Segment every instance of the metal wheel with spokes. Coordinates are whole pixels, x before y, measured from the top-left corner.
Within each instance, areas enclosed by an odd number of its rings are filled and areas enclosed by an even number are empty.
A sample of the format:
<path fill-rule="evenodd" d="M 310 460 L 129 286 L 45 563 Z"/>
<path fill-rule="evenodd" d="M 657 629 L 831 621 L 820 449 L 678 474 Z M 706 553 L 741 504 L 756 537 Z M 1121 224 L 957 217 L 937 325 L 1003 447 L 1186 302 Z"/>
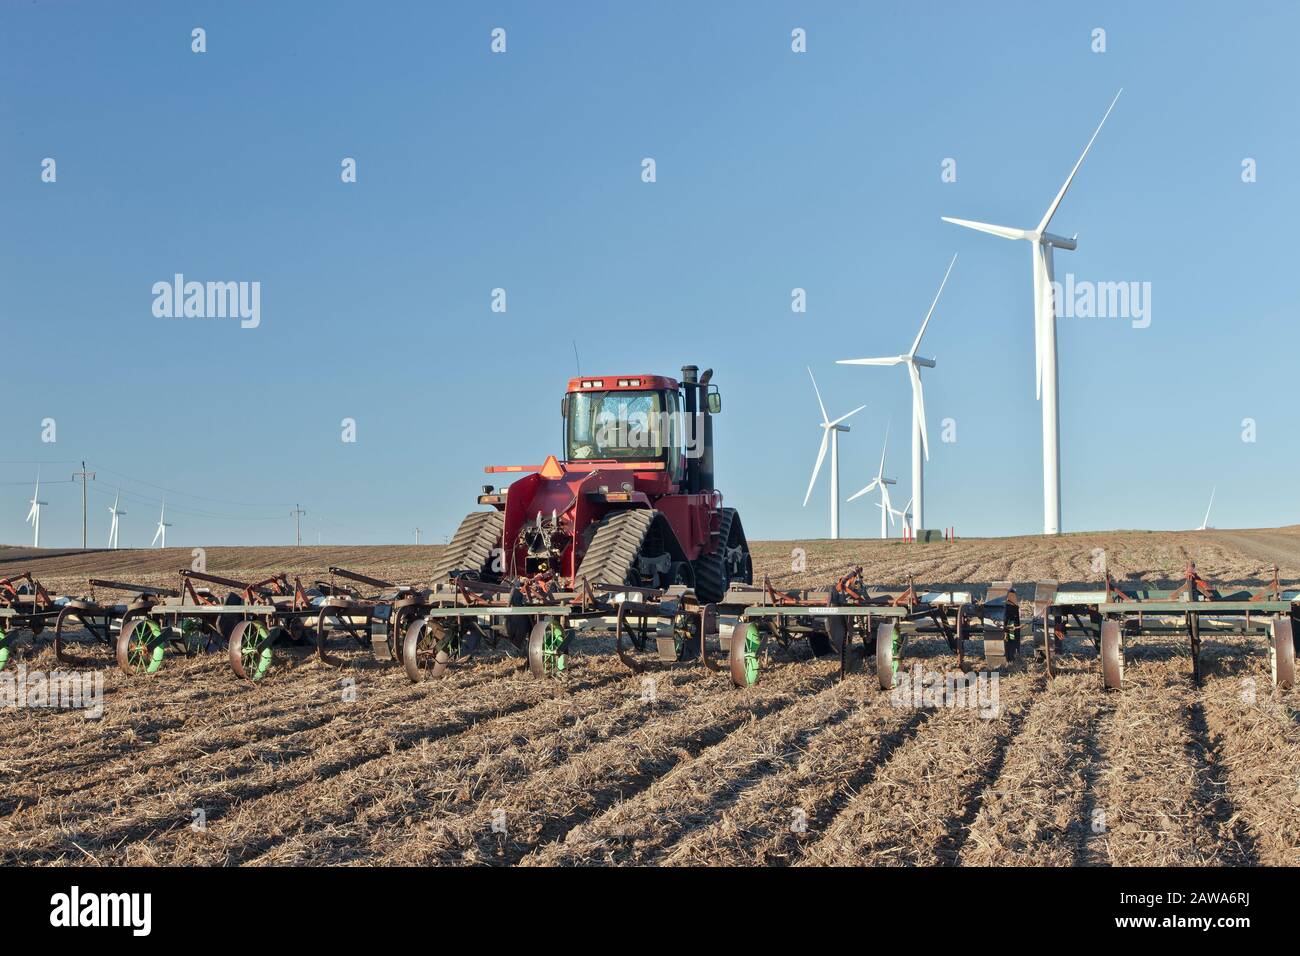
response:
<path fill-rule="evenodd" d="M 404 668 L 409 680 L 417 683 L 423 681 L 430 671 L 436 677 L 444 673 L 448 665 L 447 648 L 438 646 L 444 643 L 446 632 L 443 626 L 425 618 L 418 618 L 409 624 L 403 639 L 401 654 Z M 439 661 L 441 655 L 444 659 Z"/>
<path fill-rule="evenodd" d="M 559 678 L 567 665 L 567 656 L 565 650 L 567 636 L 564 628 L 555 619 L 547 618 L 537 622 L 530 633 L 528 648 L 529 667 L 532 674 L 540 678 Z"/>
<path fill-rule="evenodd" d="M 137 616 L 123 620 L 116 644 L 116 658 L 120 668 L 130 673 L 152 675 L 161 668 L 165 656 L 166 646 L 161 626 L 149 617 Z"/>
<path fill-rule="evenodd" d="M 900 629 L 896 622 L 888 621 L 878 624 L 876 642 L 876 670 L 880 689 L 891 690 L 895 687 L 899 660 L 901 656 L 902 642 Z"/>
<path fill-rule="evenodd" d="M 255 682 L 261 680 L 270 671 L 273 660 L 273 638 L 266 624 L 257 620 L 245 620 L 239 622 L 231 632 L 229 640 L 229 658 L 232 667 L 239 677 Z"/>

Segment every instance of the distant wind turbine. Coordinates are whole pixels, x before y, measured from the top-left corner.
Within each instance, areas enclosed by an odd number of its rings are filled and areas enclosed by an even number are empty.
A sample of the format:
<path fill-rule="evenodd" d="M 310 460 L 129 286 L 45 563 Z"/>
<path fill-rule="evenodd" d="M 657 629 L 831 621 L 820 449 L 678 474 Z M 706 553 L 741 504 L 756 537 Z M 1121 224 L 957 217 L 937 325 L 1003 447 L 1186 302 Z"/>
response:
<path fill-rule="evenodd" d="M 876 488 L 880 489 L 881 501 L 877 503 L 881 510 L 881 539 L 888 538 L 887 522 L 892 523 L 894 515 L 888 491 L 888 486 L 897 484 L 896 479 L 884 477 L 885 460 L 887 449 L 889 430 L 888 424 L 878 472 L 869 484 L 853 495 L 847 500 L 852 501 Z"/>
<path fill-rule="evenodd" d="M 1217 490 L 1217 486 L 1212 488 L 1211 497 L 1202 523 L 1197 530 L 1202 531 L 1206 530 L 1210 527 L 1208 524 L 1215 494 Z"/>
<path fill-rule="evenodd" d="M 928 438 L 926 426 L 923 390 L 919 371 L 920 367 L 935 368 L 936 360 L 917 355 L 923 337 L 957 257 L 955 254 L 909 352 L 903 355 L 861 359 L 839 360 L 838 364 L 886 366 L 906 365 L 912 389 L 912 497 L 916 504 L 915 514 L 917 526 L 924 527 L 923 493 L 924 481 L 924 460 L 928 460 Z"/>
<path fill-rule="evenodd" d="M 1031 241 L 1033 269 L 1036 393 L 1042 404 L 1044 491 L 1044 534 L 1059 534 L 1061 527 L 1058 386 L 1057 377 L 1058 367 L 1053 279 L 1053 248 L 1072 250 L 1077 249 L 1077 235 L 1065 238 L 1046 231 L 1073 180 L 1122 92 L 1122 87 L 1111 103 L 1080 157 L 1039 223 L 1032 229 L 1020 229 L 948 217 L 940 217 L 945 221 L 1004 238 Z"/>
<path fill-rule="evenodd" d="M 120 496 L 120 491 L 119 491 L 112 506 L 108 509 L 111 515 L 111 524 L 108 545 L 110 549 L 118 549 L 119 522 L 119 518 L 127 513 L 118 507 Z"/>
<path fill-rule="evenodd" d="M 159 520 L 154 538 L 151 542 L 151 546 L 160 543 L 160 548 L 166 548 L 166 528 L 173 526 L 165 521 L 165 498 L 162 502 L 162 507 Z"/>
<path fill-rule="evenodd" d="M 38 467 L 38 472 L 33 499 L 30 500 L 30 510 L 25 522 L 32 524 L 34 529 L 34 548 L 40 548 L 40 527 L 41 509 L 49 504 L 39 499 L 39 491 L 40 473 Z"/>
<path fill-rule="evenodd" d="M 830 507 L 831 539 L 839 539 L 839 514 L 838 433 L 850 431 L 850 427 L 841 423 L 867 406 L 861 405 L 839 418 L 830 421 L 814 377 L 809 367 L 808 371 L 816 394 L 822 417 L 820 426 L 823 430 L 823 436 L 804 502 L 806 508 L 829 445 L 831 452 L 831 503 Z"/>
<path fill-rule="evenodd" d="M 910 499 L 901 511 L 890 509 L 892 515 L 902 520 L 905 533 L 914 534 L 911 511 L 912 505 L 912 500 Z"/>

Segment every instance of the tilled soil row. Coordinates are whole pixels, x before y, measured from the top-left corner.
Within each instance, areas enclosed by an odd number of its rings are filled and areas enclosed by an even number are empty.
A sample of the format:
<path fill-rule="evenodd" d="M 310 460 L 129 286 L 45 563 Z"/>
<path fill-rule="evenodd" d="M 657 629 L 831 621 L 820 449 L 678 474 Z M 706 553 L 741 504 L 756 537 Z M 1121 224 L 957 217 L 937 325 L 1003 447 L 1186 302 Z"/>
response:
<path fill-rule="evenodd" d="M 261 748 L 266 743 L 318 730 L 340 719 L 356 718 L 359 703 L 347 700 L 334 676 L 319 675 L 317 681 L 262 698 L 254 687 L 239 693 L 233 701 L 227 694 L 218 707 L 185 711 L 185 720 L 157 717 L 157 709 L 137 700 L 130 709 L 106 707 L 102 721 L 90 721 L 72 713 L 28 723 L 28 742 L 19 755 L 0 766 L 0 780 L 12 774 L 13 785 L 0 801 L 0 816 L 38 800 L 83 793 L 120 777 L 155 773 L 185 763 L 184 774 L 200 769 L 217 753 L 224 760 Z M 438 699 L 449 692 L 477 686 L 497 675 L 508 674 L 513 664 L 451 673 L 437 683 L 414 686 L 402 679 L 357 689 L 357 699 L 364 697 L 371 711 L 382 705 L 440 706 Z M 68 763 L 63 748 L 83 747 L 81 758 Z M 133 761 L 120 760 L 125 754 L 139 754 Z"/>
<path fill-rule="evenodd" d="M 397 700 L 384 706 L 361 696 L 351 719 L 313 728 L 266 743 L 258 738 L 257 725 L 243 725 L 252 746 L 237 748 L 232 754 L 208 753 L 197 768 L 191 765 L 174 774 L 135 775 L 114 780 L 92 792 L 78 795 L 75 815 L 65 808 L 66 799 L 47 800 L 0 823 L 0 836 L 5 838 L 3 858 L 17 861 L 58 857 L 72 847 L 94 858 L 138 840 L 157 841 L 159 832 L 189 826 L 194 809 L 202 809 L 209 826 L 235 807 L 267 796 L 310 786 L 339 773 L 406 752 L 420 742 L 459 735 L 492 718 L 531 709 L 559 693 L 573 695 L 597 689 L 618 680 L 618 670 L 576 680 L 563 691 L 550 684 L 529 679 L 499 681 L 467 687 L 451 701 L 428 713 Z"/>
<path fill-rule="evenodd" d="M 1300 866 L 1300 726 L 1295 708 L 1289 703 L 1295 696 L 1270 693 L 1266 679 L 1248 678 L 1210 681 L 1202 692 L 1204 735 L 1216 756 L 1216 783 L 1226 784 L 1228 800 L 1246 823 L 1257 863 L 1270 866 Z"/>
<path fill-rule="evenodd" d="M 917 732 L 930 712 L 895 708 L 876 686 L 874 675 L 864 675 L 854 689 L 857 704 L 848 718 L 841 723 L 822 727 L 802 751 L 791 752 L 779 771 L 745 784 L 713 820 L 696 827 L 655 857 L 655 862 L 667 865 L 785 865 L 800 856 L 804 844 L 815 838 L 864 785 L 895 749 Z"/>
<path fill-rule="evenodd" d="M 1109 704 L 1098 690 L 1098 678 L 1088 673 L 1060 674 L 1040 695 L 1010 746 L 1000 772 L 983 799 L 958 860 L 964 865 L 1068 866 L 1082 863 L 1091 821 L 1089 782 L 1099 756 L 1096 736 Z"/>
<path fill-rule="evenodd" d="M 225 863 L 286 864 L 320 859 L 345 860 L 363 855 L 364 845 L 378 833 L 410 825 L 415 820 L 448 812 L 480 795 L 480 781 L 510 779 L 544 765 L 560 763 L 625 732 L 652 714 L 665 718 L 699 704 L 699 697 L 726 690 L 698 670 L 673 673 L 661 685 L 661 694 L 652 705 L 641 699 L 639 685 L 625 679 L 611 679 L 584 693 L 559 696 L 539 706 L 483 722 L 448 740 L 357 767 L 310 789 L 311 805 L 285 800 L 283 794 L 268 794 L 263 800 L 241 804 L 208 844 L 191 843 L 177 849 L 181 861 L 193 850 L 197 863 L 209 858 L 214 848 Z"/>
<path fill-rule="evenodd" d="M 1256 862 L 1252 839 L 1227 796 L 1214 768 L 1220 756 L 1214 743 L 1206 738 L 1199 696 L 1185 671 L 1186 661 L 1175 659 L 1131 658 L 1125 668 L 1125 688 L 1114 695 L 1115 713 L 1101 742 L 1104 769 L 1098 778 L 1095 809 L 1103 812 L 1091 842 L 1111 865 L 1238 865 Z"/>
<path fill-rule="evenodd" d="M 799 863 L 803 864 L 860 865 L 948 865 L 956 862 L 971 822 L 977 817 L 985 792 L 1000 772 L 1008 748 L 1023 723 L 1042 678 L 1037 674 L 1018 671 L 998 676 L 997 710 L 968 707 L 935 709 L 922 730 L 897 748 L 864 789 L 849 803 Z"/>
<path fill-rule="evenodd" d="M 709 693 L 667 720 L 657 720 L 649 715 L 623 734 L 558 765 L 508 765 L 509 776 L 475 780 L 478 798 L 451 817 L 422 821 L 410 828 L 379 836 L 376 862 L 424 865 L 468 862 L 513 864 L 540 845 L 562 838 L 575 826 L 649 787 L 656 779 L 737 733 L 747 736 L 753 723 L 770 713 L 787 708 L 808 694 L 820 692 L 838 680 L 838 665 L 822 662 L 774 670 L 765 681 L 743 692 Z"/>
<path fill-rule="evenodd" d="M 633 798 L 616 803 L 605 812 L 571 829 L 562 841 L 553 842 L 521 861 L 530 865 L 645 864 L 652 861 L 681 836 L 716 820 L 721 812 L 757 781 L 790 764 L 851 716 L 865 694 L 874 692 L 862 678 L 850 678 L 794 705 L 761 718 L 745 732 L 734 733 L 690 762 L 680 764 Z"/>

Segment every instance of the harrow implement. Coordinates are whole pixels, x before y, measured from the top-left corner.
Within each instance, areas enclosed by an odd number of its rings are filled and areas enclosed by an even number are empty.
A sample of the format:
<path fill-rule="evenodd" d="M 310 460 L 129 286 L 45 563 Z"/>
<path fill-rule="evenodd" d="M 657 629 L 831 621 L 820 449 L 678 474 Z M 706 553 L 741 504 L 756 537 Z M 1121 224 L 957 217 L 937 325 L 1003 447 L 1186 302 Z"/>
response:
<path fill-rule="evenodd" d="M 1095 590 L 1056 591 L 1053 581 L 1038 585 L 1054 592 L 1046 604 L 1051 626 L 1045 628 L 1041 654 L 1045 658 L 1049 675 L 1055 674 L 1055 658 L 1067 633 L 1079 633 L 1091 640 L 1100 655 L 1103 687 L 1118 690 L 1123 686 L 1126 645 L 1141 637 L 1177 637 L 1186 639 L 1194 683 L 1201 681 L 1201 646 L 1206 639 L 1225 636 L 1266 639 L 1268 645 L 1273 686 L 1285 690 L 1295 687 L 1296 636 L 1300 633 L 1300 588 L 1282 588 L 1275 566 L 1271 584 L 1259 589 L 1241 589 L 1225 593 L 1200 576 L 1194 564 L 1188 564 L 1179 587 L 1163 590 L 1134 585 L 1117 586 L 1108 573 L 1103 587 Z"/>
<path fill-rule="evenodd" d="M 18 631 L 26 629 L 34 638 L 40 635 L 48 623 L 56 619 L 59 613 L 59 604 L 28 571 L 8 578 L 0 579 L 0 671 L 7 665 Z"/>
<path fill-rule="evenodd" d="M 560 591 L 558 578 L 550 572 L 517 578 L 513 583 L 497 583 L 461 576 L 429 593 L 429 603 L 407 627 L 400 654 L 408 677 L 413 682 L 440 677 L 452 667 L 463 664 L 485 647 L 524 657 L 524 665 L 538 678 L 559 678 L 566 669 L 575 632 L 572 623 L 613 612 L 611 607 L 586 587 L 581 591 Z"/>
<path fill-rule="evenodd" d="M 429 606 L 430 590 L 403 586 L 333 565 L 329 570 L 329 580 L 315 582 L 321 596 L 311 599 L 317 614 L 315 631 L 318 659 L 333 666 L 343 665 L 343 661 L 327 652 L 330 634 L 340 631 L 346 633 L 358 646 L 369 649 L 376 660 L 391 662 L 401 658 L 403 641 L 410 626 Z M 353 584 L 378 589 L 377 593 L 363 595 Z M 344 585 L 336 584 L 336 577 L 351 583 Z M 376 631 L 375 624 L 381 625 L 383 629 Z"/>
<path fill-rule="evenodd" d="M 187 569 L 180 571 L 181 585 L 178 597 L 166 596 L 144 608 L 140 614 L 123 623 L 118 639 L 118 665 L 134 673 L 154 673 L 160 667 L 168 645 L 184 647 L 189 654 L 201 649 L 214 649 L 224 642 L 231 667 L 239 677 L 252 681 L 263 679 L 273 666 L 275 644 L 283 639 L 303 644 L 307 630 L 305 620 L 315 614 L 309 593 L 282 573 L 251 583 Z M 206 588 L 196 587 L 195 580 L 232 589 L 221 602 Z"/>
<path fill-rule="evenodd" d="M 755 684 L 769 656 L 769 641 L 773 640 L 787 653 L 795 640 L 806 638 L 815 656 L 838 655 L 843 676 L 853 665 L 853 642 L 860 639 L 864 657 L 873 659 L 880 688 L 893 689 L 907 641 L 917 635 L 940 635 L 958 656 L 959 665 L 964 671 L 967 642 L 982 641 L 986 667 L 998 669 L 1019 656 L 1022 634 L 1019 602 L 1014 588 L 1004 581 L 980 590 L 937 589 L 919 590 L 912 581 L 903 591 L 873 593 L 857 567 L 829 589 L 778 591 L 767 581 L 762 589 L 732 586 L 722 604 L 739 608 L 738 619 L 725 643 L 733 685 L 740 686 Z"/>

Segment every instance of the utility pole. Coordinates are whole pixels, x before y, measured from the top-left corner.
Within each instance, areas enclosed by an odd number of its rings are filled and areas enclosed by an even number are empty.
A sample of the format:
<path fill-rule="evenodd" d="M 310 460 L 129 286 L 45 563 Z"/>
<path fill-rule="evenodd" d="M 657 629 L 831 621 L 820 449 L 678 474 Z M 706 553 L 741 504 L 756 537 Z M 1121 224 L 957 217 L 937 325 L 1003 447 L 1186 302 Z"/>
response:
<path fill-rule="evenodd" d="M 418 546 L 420 543 L 420 538 L 421 530 L 418 526 L 415 529 L 415 544 Z"/>
<path fill-rule="evenodd" d="M 301 548 L 301 533 L 300 520 L 302 516 L 306 514 L 306 511 L 302 509 L 296 503 L 294 511 L 289 514 L 295 518 L 296 532 L 296 545 Z"/>
<path fill-rule="evenodd" d="M 83 486 L 82 493 L 83 516 L 82 527 L 82 544 L 81 546 L 84 551 L 87 547 L 87 496 L 86 485 L 87 479 L 95 479 L 95 473 L 86 471 L 86 465 L 84 460 L 81 462 L 82 470 L 76 473 L 72 476 L 73 480 L 80 478 Z"/>

